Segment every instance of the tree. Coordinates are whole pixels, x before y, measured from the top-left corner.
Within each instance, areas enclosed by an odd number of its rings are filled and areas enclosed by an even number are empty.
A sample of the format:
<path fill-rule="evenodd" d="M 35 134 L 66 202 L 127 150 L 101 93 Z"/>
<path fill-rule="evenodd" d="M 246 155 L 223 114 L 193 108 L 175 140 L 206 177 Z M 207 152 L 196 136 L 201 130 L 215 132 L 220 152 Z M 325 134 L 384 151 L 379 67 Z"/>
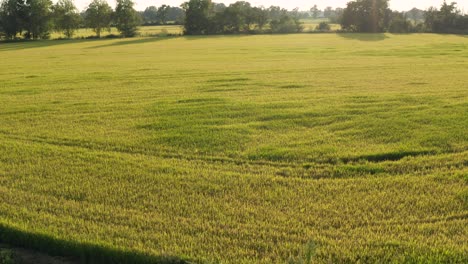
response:
<path fill-rule="evenodd" d="M 149 6 L 144 10 L 143 15 L 144 22 L 147 24 L 152 24 L 157 22 L 158 20 L 158 8 L 154 6 Z"/>
<path fill-rule="evenodd" d="M 357 1 L 348 2 L 347 6 L 343 13 L 341 24 L 343 29 L 351 31 L 362 32 L 382 32 L 386 29 L 388 20 L 386 19 L 387 15 L 391 12 L 388 7 L 388 0 L 355 0 Z"/>
<path fill-rule="evenodd" d="M 222 20 L 216 22 L 222 24 L 224 32 L 233 33 L 238 33 L 242 31 L 247 32 L 250 30 L 250 26 L 254 23 L 254 15 L 250 3 L 243 1 L 239 1 L 234 3 L 229 6 L 223 11 Z"/>
<path fill-rule="evenodd" d="M 94 0 L 91 2 L 86 10 L 86 17 L 85 22 L 87 26 L 93 29 L 96 33 L 97 37 L 100 37 L 102 29 L 110 31 L 110 25 L 112 20 L 112 16 L 113 12 L 112 9 L 105 0 Z"/>
<path fill-rule="evenodd" d="M 267 24 L 268 20 L 268 11 L 263 8 L 257 7 L 253 7 L 252 11 L 254 18 L 256 24 L 259 30 L 263 30 L 263 27 Z"/>
<path fill-rule="evenodd" d="M 457 8 L 455 2 L 448 4 L 444 1 L 439 11 L 437 8 L 432 7 L 428 9 L 425 13 L 425 27 L 433 32 L 440 33 L 468 33 L 468 16 L 463 16 Z"/>
<path fill-rule="evenodd" d="M 330 25 L 326 22 L 320 22 L 319 25 L 316 26 L 316 30 L 318 31 L 327 32 L 331 30 L 331 29 Z"/>
<path fill-rule="evenodd" d="M 391 21 L 389 25 L 388 31 L 392 33 L 406 33 L 410 32 L 411 28 L 411 24 L 406 18 L 405 14 L 403 13 L 398 12 L 394 11 L 391 16 Z"/>
<path fill-rule="evenodd" d="M 279 20 L 273 20 L 270 22 L 270 26 L 273 33 L 296 33 L 302 31 L 303 28 L 302 25 L 297 17 L 293 17 L 286 13 L 284 14 L 283 14 Z"/>
<path fill-rule="evenodd" d="M 139 17 L 136 11 L 133 7 L 134 6 L 134 2 L 130 0 L 117 0 L 117 4 L 115 12 L 115 19 L 116 27 L 119 31 L 123 37 L 131 37 L 136 35 L 138 25 L 140 24 Z"/>
<path fill-rule="evenodd" d="M 324 11 L 324 17 L 329 19 L 331 18 L 333 14 L 333 10 L 332 7 L 329 6 L 325 8 Z"/>
<path fill-rule="evenodd" d="M 49 30 L 52 26 L 51 22 L 52 10 L 52 1 L 48 0 L 26 0 L 24 7 L 23 5 L 24 10 L 22 13 L 22 19 L 25 31 L 27 32 L 23 35 L 27 39 L 36 39 L 40 38 L 44 39 L 49 38 Z"/>
<path fill-rule="evenodd" d="M 161 24 L 166 24 L 170 8 L 171 7 L 167 5 L 163 5 L 159 7 L 157 11 L 157 16 Z"/>
<path fill-rule="evenodd" d="M 10 39 L 14 39 L 17 35 L 21 33 L 22 29 L 22 23 L 21 19 L 22 15 L 22 2 L 15 0 L 3 0 L 0 5 L 0 10 L 1 30 L 5 38 Z"/>
<path fill-rule="evenodd" d="M 316 19 L 318 18 L 321 11 L 318 9 L 317 5 L 314 5 L 310 10 L 311 13 L 313 18 Z"/>
<path fill-rule="evenodd" d="M 167 21 L 171 21 L 176 24 L 182 24 L 184 20 L 185 16 L 185 14 L 184 10 L 179 7 L 170 7 L 168 11 L 167 17 Z"/>
<path fill-rule="evenodd" d="M 211 0 L 191 0 L 188 2 L 183 3 L 181 7 L 185 10 L 186 16 L 184 24 L 184 32 L 189 35 L 208 34 L 215 32 L 216 25 L 213 23 L 214 21 L 215 14 L 213 10 L 214 6 Z"/>
<path fill-rule="evenodd" d="M 71 38 L 76 30 L 79 26 L 81 18 L 79 13 L 77 9 L 72 0 L 60 0 L 53 6 L 54 18 L 54 24 L 55 30 L 59 32 L 63 32 L 67 38 Z"/>
<path fill-rule="evenodd" d="M 414 8 L 406 12 L 406 14 L 407 18 L 412 20 L 415 21 L 420 21 L 424 20 L 424 11 L 416 8 Z"/>

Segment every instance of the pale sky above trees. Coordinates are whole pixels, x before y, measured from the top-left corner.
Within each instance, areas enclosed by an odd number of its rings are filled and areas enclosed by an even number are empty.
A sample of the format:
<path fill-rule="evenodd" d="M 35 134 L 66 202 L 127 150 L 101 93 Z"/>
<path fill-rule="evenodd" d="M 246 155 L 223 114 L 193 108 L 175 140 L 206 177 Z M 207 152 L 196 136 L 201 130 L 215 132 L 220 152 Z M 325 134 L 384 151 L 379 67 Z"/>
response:
<path fill-rule="evenodd" d="M 266 7 L 273 5 L 280 6 L 284 8 L 291 9 L 298 7 L 302 10 L 308 10 L 315 4 L 321 9 L 322 9 L 328 6 L 337 7 L 345 7 L 348 0 L 250 0 L 252 1 L 245 0 L 256 6 L 262 5 Z M 390 0 L 390 8 L 395 10 L 404 11 L 410 10 L 411 8 L 416 7 L 424 10 L 431 6 L 441 7 L 440 6 L 444 0 Z M 178 6 L 187 0 L 134 0 L 136 4 L 135 7 L 138 10 L 143 10 L 150 5 L 159 6 L 163 4 L 167 4 L 173 6 Z M 468 13 L 468 0 L 448 0 L 449 3 L 453 1 L 457 2 L 460 9 L 464 9 L 465 13 Z M 82 10 L 92 1 L 90 0 L 74 0 L 77 7 Z M 228 4 L 238 1 L 236 0 L 212 0 L 215 2 Z M 115 8 L 115 0 L 108 0 L 108 3 Z M 52 0 L 55 2 L 58 0 Z"/>

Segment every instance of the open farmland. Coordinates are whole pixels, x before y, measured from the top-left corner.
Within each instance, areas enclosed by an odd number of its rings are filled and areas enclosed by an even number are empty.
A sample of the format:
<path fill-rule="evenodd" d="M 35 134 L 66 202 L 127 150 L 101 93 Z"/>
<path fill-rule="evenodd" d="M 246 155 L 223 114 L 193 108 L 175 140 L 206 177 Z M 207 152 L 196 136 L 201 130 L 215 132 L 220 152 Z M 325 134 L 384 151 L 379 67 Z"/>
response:
<path fill-rule="evenodd" d="M 310 252 L 314 263 L 379 262 L 468 263 L 468 52 L 468 37 L 447 35 L 333 34 L 226 36 L 0 43 L 0 240 L 57 254 L 77 256 L 84 261 L 102 262 L 184 260 L 203 263 L 279 263 L 305 260 Z"/>
<path fill-rule="evenodd" d="M 182 35 L 183 31 L 182 26 L 176 25 L 158 25 L 156 26 L 143 26 L 139 28 L 138 33 L 139 36 L 146 37 L 152 36 L 153 37 L 160 35 L 170 34 L 175 35 Z M 96 36 L 96 32 L 89 28 L 79 28 L 72 37 L 76 39 L 91 38 Z M 112 35 L 119 36 L 119 31 L 115 27 L 111 27 L 109 31 L 104 30 L 100 35 L 104 38 L 112 34 Z M 53 32 L 50 37 L 52 39 L 65 38 L 64 34 L 57 32 Z"/>

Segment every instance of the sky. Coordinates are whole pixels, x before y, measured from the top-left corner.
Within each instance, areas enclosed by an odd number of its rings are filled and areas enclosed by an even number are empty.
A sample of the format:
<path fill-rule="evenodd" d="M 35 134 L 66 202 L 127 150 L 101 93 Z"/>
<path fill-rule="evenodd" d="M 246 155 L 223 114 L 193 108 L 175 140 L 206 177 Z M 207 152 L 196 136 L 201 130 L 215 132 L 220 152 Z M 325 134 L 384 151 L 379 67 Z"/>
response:
<path fill-rule="evenodd" d="M 337 7 L 345 7 L 348 0 L 269 0 L 244 0 L 255 6 L 260 6 L 262 5 L 266 7 L 273 5 L 282 7 L 290 10 L 299 7 L 300 10 L 309 10 L 315 3 L 321 10 L 328 6 Z M 444 0 L 390 0 L 390 9 L 401 11 L 406 11 L 416 7 L 424 10 L 431 6 L 441 7 L 440 6 Z M 133 0 L 136 4 L 134 9 L 143 10 L 150 5 L 159 6 L 163 4 L 174 6 L 178 6 L 188 0 Z M 450 2 L 454 1 L 458 3 L 458 7 L 468 13 L 468 0 L 449 0 L 446 2 Z M 74 0 L 76 6 L 81 10 L 82 10 L 93 0 Z M 212 0 L 213 2 L 229 4 L 238 1 L 236 0 Z M 115 5 L 115 0 L 107 0 L 110 5 L 114 7 Z"/>

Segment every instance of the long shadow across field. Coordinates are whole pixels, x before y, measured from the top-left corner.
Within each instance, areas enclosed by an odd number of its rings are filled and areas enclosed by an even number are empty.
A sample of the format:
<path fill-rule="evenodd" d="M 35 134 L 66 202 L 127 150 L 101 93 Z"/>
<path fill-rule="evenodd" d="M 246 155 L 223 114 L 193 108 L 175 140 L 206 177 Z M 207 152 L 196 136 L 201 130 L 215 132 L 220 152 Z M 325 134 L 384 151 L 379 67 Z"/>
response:
<path fill-rule="evenodd" d="M 50 47 L 60 45 L 72 44 L 90 42 L 94 42 L 98 43 L 101 41 L 109 41 L 112 39 L 105 38 L 99 39 L 82 39 L 60 40 L 31 40 L 9 41 L 0 41 L 0 51 L 9 51 L 29 49 L 46 47 Z M 134 39 L 130 40 L 118 39 L 113 39 L 115 41 L 109 44 L 105 44 L 89 47 L 88 49 L 100 48 L 125 45 L 138 44 L 166 40 L 175 37 L 145 37 L 143 38 Z"/>
<path fill-rule="evenodd" d="M 88 47 L 88 49 L 93 49 L 109 47 L 120 46 L 138 44 L 157 42 L 174 38 L 177 38 L 175 37 L 145 37 L 143 38 L 134 39 L 128 40 L 123 40 L 116 42 L 115 42 L 108 44 L 100 45 L 96 46 Z"/>
<path fill-rule="evenodd" d="M 60 45 L 80 43 L 95 41 L 105 40 L 107 39 L 80 39 L 58 40 L 29 40 L 7 41 L 0 41 L 0 51 L 9 51 L 29 49 L 47 47 L 55 46 Z"/>
<path fill-rule="evenodd" d="M 146 263 L 181 264 L 188 263 L 188 261 L 174 256 L 153 256 L 142 253 L 123 250 L 87 243 L 83 243 L 63 240 L 58 239 L 51 236 L 40 234 L 24 232 L 17 229 L 0 224 L 0 242 L 6 243 L 12 246 L 21 247 L 56 256 L 62 256 L 74 258 L 81 263 Z"/>
<path fill-rule="evenodd" d="M 376 41 L 380 41 L 384 40 L 389 37 L 385 34 L 383 33 L 338 33 L 337 35 L 344 38 L 353 40 L 366 41 L 371 41 L 369 42 Z"/>

